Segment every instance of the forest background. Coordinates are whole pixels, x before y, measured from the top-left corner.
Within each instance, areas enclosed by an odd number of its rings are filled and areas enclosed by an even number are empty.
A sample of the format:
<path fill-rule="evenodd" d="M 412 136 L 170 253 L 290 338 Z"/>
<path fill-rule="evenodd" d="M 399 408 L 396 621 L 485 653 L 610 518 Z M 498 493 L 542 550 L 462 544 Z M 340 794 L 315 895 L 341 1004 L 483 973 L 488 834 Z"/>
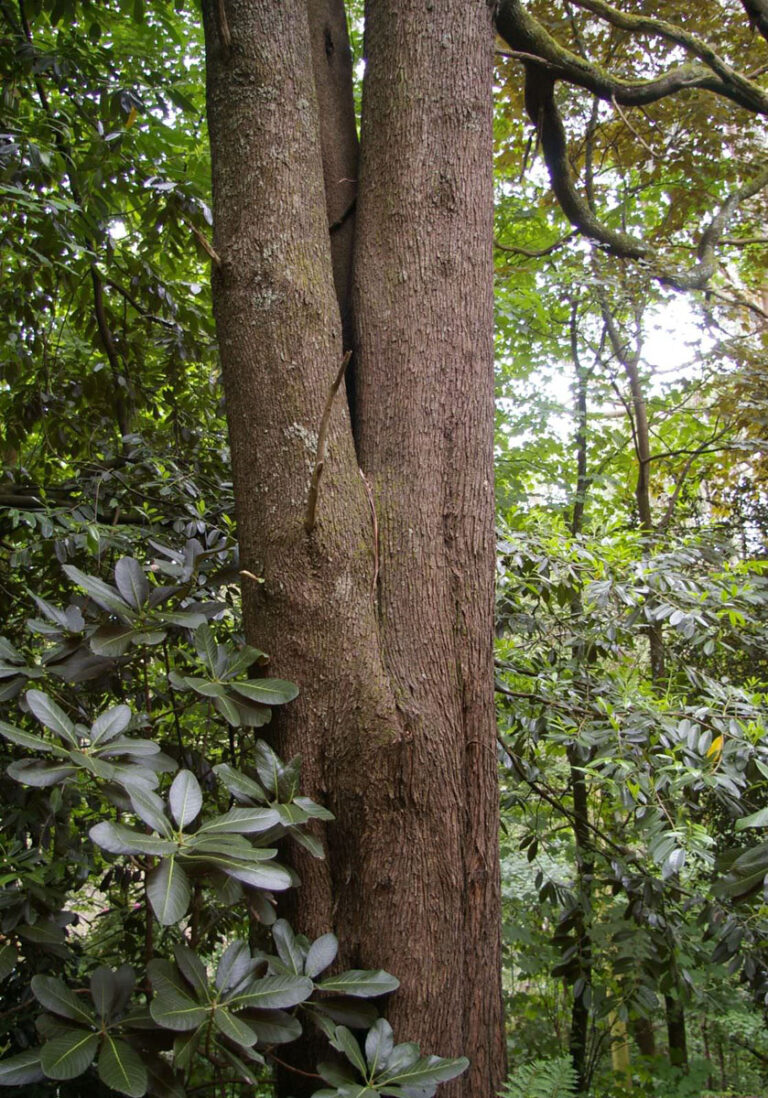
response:
<path fill-rule="evenodd" d="M 757 4 L 563 3 L 500 6 L 495 81 L 497 684 L 502 811 L 503 974 L 510 1095 L 754 1095 L 768 1092 L 766 842 L 766 613 L 766 425 L 765 134 L 768 13 Z M 388 973 L 361 971 L 321 978 L 333 945 L 296 939 L 262 895 L 294 883 L 268 845 L 288 831 L 317 856 L 310 820 L 324 810 L 299 794 L 297 772 L 253 736 L 297 690 L 284 680 L 246 677 L 267 658 L 243 643 L 239 585 L 260 582 L 238 563 L 227 432 L 208 278 L 214 264 L 200 19 L 186 3 L 2 1 L 0 177 L 3 282 L 0 519 L 0 726 L 10 769 L 0 778 L 2 1038 L 1 1082 L 22 1096 L 78 1094 L 95 1059 L 94 1093 L 232 1095 L 263 1086 L 284 1066 L 278 1046 L 296 1038 L 300 1003 L 355 1070 L 325 1067 L 324 1085 L 345 1096 L 360 1071 L 375 1093 L 422 1093 L 463 1068 L 458 1059 L 424 1063 L 417 1081 L 377 1080 L 371 1062 L 389 1039 L 367 1001 L 396 987 Z M 213 982 L 183 948 L 222 966 L 222 942 L 243 929 L 268 974 L 242 959 L 245 992 L 220 967 Z M 227 843 L 189 855 L 173 835 L 194 823 L 206 794 Z M 130 1013 L 128 964 L 141 973 L 153 963 L 154 1013 Z M 672 94 L 640 102 L 634 88 L 671 69 L 684 72 Z M 152 1026 L 175 1033 L 173 1073 L 158 1034 L 149 1070 L 136 1052 Z M 160 838 L 101 829 L 106 803 L 117 821 L 131 814 Z M 358 91 L 363 68 L 362 14 L 351 5 L 349 27 Z M 362 1049 L 344 1035 L 370 1026 L 377 1037 Z M 90 981 L 93 1009 L 65 990 Z M 176 966 L 158 967 L 156 952 L 176 947 Z M 194 1026 L 171 1025 L 182 998 Z M 257 927 L 276 924 L 271 954 Z M 156 795 L 178 767 L 167 804 Z M 551 100 L 542 73 L 559 78 Z M 250 764 L 251 787 L 235 776 Z"/>

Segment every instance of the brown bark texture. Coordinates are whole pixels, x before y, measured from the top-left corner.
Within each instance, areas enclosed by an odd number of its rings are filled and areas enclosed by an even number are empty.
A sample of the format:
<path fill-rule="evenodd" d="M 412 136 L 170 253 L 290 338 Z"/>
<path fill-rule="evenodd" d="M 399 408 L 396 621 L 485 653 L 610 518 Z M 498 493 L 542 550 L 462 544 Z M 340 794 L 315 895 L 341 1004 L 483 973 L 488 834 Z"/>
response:
<path fill-rule="evenodd" d="M 302 884 L 290 915 L 296 929 L 313 937 L 333 928 L 346 966 L 394 971 L 403 985 L 385 1006 L 397 1040 L 419 1040 L 425 1052 L 471 1057 L 470 1072 L 440 1093 L 491 1098 L 504 1080 L 504 1042 L 500 984 L 498 829 L 492 647 L 494 550 L 493 494 L 491 12 L 485 0 L 370 0 L 366 14 L 366 69 L 359 171 L 352 109 L 349 56 L 342 0 L 206 0 L 204 10 L 217 266 L 213 273 L 214 303 L 228 410 L 242 567 L 263 582 L 243 577 L 247 639 L 271 654 L 270 673 L 297 681 L 302 693 L 267 729 L 283 755 L 302 754 L 305 791 L 333 810 L 324 863 L 296 854 Z M 355 395 L 352 415 L 343 387 L 334 401 L 314 523 L 307 532 L 307 500 L 324 406 L 347 344 L 352 343 Z"/>

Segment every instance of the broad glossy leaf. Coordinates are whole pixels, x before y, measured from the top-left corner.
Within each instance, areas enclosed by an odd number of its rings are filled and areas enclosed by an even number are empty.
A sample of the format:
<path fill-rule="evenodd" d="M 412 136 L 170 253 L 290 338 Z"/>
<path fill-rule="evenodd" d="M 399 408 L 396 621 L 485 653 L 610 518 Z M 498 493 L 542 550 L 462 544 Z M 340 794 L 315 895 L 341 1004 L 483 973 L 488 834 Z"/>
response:
<path fill-rule="evenodd" d="M 68 745 L 78 747 L 78 741 L 74 728 L 74 724 L 64 711 L 50 698 L 45 693 L 35 690 L 29 690 L 25 696 L 26 702 L 32 712 L 39 721 L 62 738 Z"/>
<path fill-rule="evenodd" d="M 365 1041 L 365 1055 L 371 1075 L 386 1068 L 394 1047 L 394 1040 L 392 1028 L 386 1019 L 381 1018 L 370 1028 Z"/>
<path fill-rule="evenodd" d="M 375 1023 L 378 1017 L 378 1012 L 374 1004 L 367 1000 L 341 996 L 324 998 L 311 1003 L 312 1012 L 318 1012 L 337 1025 L 343 1025 L 351 1029 L 368 1029 Z"/>
<path fill-rule="evenodd" d="M 43 762 L 35 759 L 23 759 L 10 764 L 7 768 L 8 775 L 20 783 L 36 787 L 44 788 L 63 783 L 77 774 L 77 767 L 72 764 Z"/>
<path fill-rule="evenodd" d="M 256 963 L 251 954 L 250 948 L 247 942 L 242 940 L 237 940 L 229 945 L 222 956 L 216 971 L 215 984 L 220 991 L 226 991 L 235 987 L 252 971 Z"/>
<path fill-rule="evenodd" d="M 312 981 L 305 977 L 295 976 L 267 976 L 253 982 L 246 990 L 226 999 L 225 1004 L 232 1010 L 259 1008 L 267 1008 L 271 1009 L 292 1007 L 304 1001 L 311 995 L 313 988 Z"/>
<path fill-rule="evenodd" d="M 190 996 L 168 988 L 163 988 L 150 1003 L 150 1013 L 155 1022 L 165 1028 L 180 1032 L 196 1030 L 198 1026 L 208 1018 L 209 1012 L 209 1007 L 199 1003 Z"/>
<path fill-rule="evenodd" d="M 137 816 L 163 838 L 170 840 L 173 834 L 173 830 L 165 812 L 165 806 L 163 800 L 151 790 L 138 786 L 132 786 L 128 791 L 132 806 Z"/>
<path fill-rule="evenodd" d="M 293 803 L 301 808 L 310 817 L 328 821 L 335 819 L 333 813 L 324 807 L 315 803 L 310 799 L 302 796 L 298 796 L 293 799 Z"/>
<path fill-rule="evenodd" d="M 298 697 L 299 689 L 295 684 L 284 680 L 276 679 L 256 679 L 245 681 L 229 683 L 230 688 L 250 701 L 257 702 L 264 705 L 278 705 L 286 703 Z"/>
<path fill-rule="evenodd" d="M 244 672 L 258 660 L 264 660 L 265 654 L 261 651 L 248 645 L 244 645 L 227 665 L 226 670 L 226 674 L 230 679 Z"/>
<path fill-rule="evenodd" d="M 12 743 L 31 749 L 46 753 L 54 753 L 61 757 L 67 757 L 66 752 L 63 748 L 48 741 L 38 735 L 32 734 L 0 721 L 0 735 Z"/>
<path fill-rule="evenodd" d="M 261 785 L 251 778 L 227 764 L 223 763 L 214 767 L 214 772 L 218 778 L 235 798 L 241 801 L 252 801 L 258 804 L 266 804 L 267 796 Z"/>
<path fill-rule="evenodd" d="M 207 668 L 211 676 L 216 676 L 216 671 L 218 647 L 209 624 L 207 622 L 196 629 L 194 636 L 194 641 L 195 647 L 201 659 Z"/>
<path fill-rule="evenodd" d="M 380 1084 L 384 1080 L 395 1085 L 409 1087 L 426 1087 L 451 1080 L 466 1071 L 470 1061 L 464 1057 L 451 1059 L 434 1056 L 420 1058 L 408 1066 L 392 1066 L 391 1056 L 388 1068 L 378 1075 L 375 1081 Z"/>
<path fill-rule="evenodd" d="M 90 837 L 97 845 L 111 853 L 120 854 L 144 854 L 161 856 L 174 854 L 178 846 L 175 842 L 144 834 L 121 825 L 103 821 L 89 830 Z"/>
<path fill-rule="evenodd" d="M 26 1050 L 20 1054 L 0 1061 L 0 1087 L 15 1087 L 22 1086 L 40 1081 L 45 1077 L 40 1062 L 40 1048 Z"/>
<path fill-rule="evenodd" d="M 208 984 L 208 974 L 205 966 L 193 951 L 184 945 L 179 944 L 174 947 L 174 956 L 178 967 L 182 975 L 192 987 L 197 998 L 202 1001 L 210 1001 L 210 996 Z"/>
<path fill-rule="evenodd" d="M 261 1044 L 270 1044 L 287 1043 L 300 1037 L 302 1032 L 302 1026 L 299 1020 L 287 1011 L 276 1010 L 250 1010 L 245 1015 L 245 1019 L 258 1035 L 258 1039 Z"/>
<path fill-rule="evenodd" d="M 199 829 L 197 834 L 257 834 L 268 830 L 280 822 L 279 814 L 274 808 L 264 807 L 252 807 L 247 808 L 233 808 L 226 813 L 204 823 Z"/>
<path fill-rule="evenodd" d="M 229 696 L 214 697 L 214 706 L 218 712 L 222 715 L 230 726 L 235 727 L 239 727 L 245 723 L 242 717 L 241 710 Z"/>
<path fill-rule="evenodd" d="M 36 975 L 32 977 L 30 986 L 35 997 L 44 1008 L 59 1016 L 88 1025 L 95 1024 L 95 1019 L 93 1013 L 85 1004 L 82 998 L 78 996 L 59 978 L 45 975 Z"/>
<path fill-rule="evenodd" d="M 768 827 L 768 808 L 763 808 L 752 814 L 736 821 L 735 830 L 740 831 L 751 828 L 757 828 Z"/>
<path fill-rule="evenodd" d="M 91 996 L 98 1015 L 108 1021 L 122 1012 L 129 1001 L 135 985 L 135 975 L 131 966 L 126 964 L 119 967 L 116 971 L 107 966 L 101 966 L 95 970 L 90 979 Z"/>
<path fill-rule="evenodd" d="M 226 697 L 227 692 L 227 688 L 224 684 L 207 679 L 198 677 L 184 676 L 184 682 L 187 687 L 203 697 L 219 698 Z"/>
<path fill-rule="evenodd" d="M 201 810 L 203 801 L 202 792 L 196 778 L 190 770 L 181 770 L 176 776 L 170 788 L 168 798 L 170 810 L 178 826 L 183 829 L 195 820 Z"/>
<path fill-rule="evenodd" d="M 317 1069 L 324 1081 L 335 1087 L 341 1086 L 356 1082 L 356 1076 L 354 1070 L 349 1063 L 343 1062 L 336 1063 L 329 1061 L 324 1061 L 317 1064 Z"/>
<path fill-rule="evenodd" d="M 295 934 L 289 923 L 284 919 L 278 919 L 272 927 L 272 936 L 280 958 L 289 970 L 298 975 L 302 974 L 304 965 L 304 953 L 296 940 Z"/>
<path fill-rule="evenodd" d="M 213 854 L 188 857 L 189 862 L 204 862 L 216 868 L 240 881 L 253 887 L 273 891 L 282 891 L 293 886 L 293 879 L 286 868 L 276 863 L 265 863 L 261 865 L 241 859 L 225 856 L 218 856 Z"/>
<path fill-rule="evenodd" d="M 91 599 L 104 609 L 121 617 L 125 620 L 131 620 L 133 616 L 129 605 L 120 595 L 116 589 L 97 578 L 85 574 L 75 567 L 70 565 L 64 565 L 63 570 L 70 580 L 85 590 Z"/>
<path fill-rule="evenodd" d="M 104 1038 L 98 1060 L 98 1075 L 105 1085 L 130 1098 L 141 1098 L 146 1093 L 148 1081 L 147 1071 L 139 1054 L 125 1042 L 107 1033 Z"/>
<path fill-rule="evenodd" d="M 361 1075 L 365 1076 L 367 1068 L 364 1056 L 356 1039 L 348 1028 L 337 1025 L 332 1042 L 333 1047 L 344 1054 L 353 1066 L 359 1071 Z"/>
<path fill-rule="evenodd" d="M 63 1080 L 75 1078 L 87 1070 L 95 1057 L 99 1042 L 98 1034 L 82 1029 L 72 1029 L 67 1032 L 45 1043 L 40 1051 L 40 1063 L 45 1074 L 48 1078 Z"/>
<path fill-rule="evenodd" d="M 304 973 L 311 978 L 315 978 L 335 960 L 338 952 L 338 941 L 334 933 L 326 933 L 312 943 L 306 955 L 304 966 Z"/>
<path fill-rule="evenodd" d="M 92 744 L 105 744 L 120 735 L 129 725 L 133 714 L 129 706 L 121 704 L 111 708 L 101 714 L 93 723 L 90 736 Z"/>
<path fill-rule="evenodd" d="M 150 590 L 146 575 L 138 561 L 129 556 L 119 559 L 115 567 L 115 581 L 119 592 L 122 597 L 129 605 L 138 610 L 148 601 Z"/>
<path fill-rule="evenodd" d="M 92 652 L 96 655 L 111 659 L 117 659 L 126 653 L 134 640 L 138 638 L 138 633 L 131 625 L 107 623 L 99 626 L 89 639 L 89 644 Z"/>
<path fill-rule="evenodd" d="M 382 970 L 348 970 L 337 975 L 329 977 L 319 983 L 318 987 L 324 990 L 365 998 L 374 997 L 392 992 L 399 987 L 399 981 L 392 975 Z"/>
<path fill-rule="evenodd" d="M 309 852 L 314 857 L 319 860 L 324 860 L 325 854 L 322 842 L 315 836 L 308 832 L 304 832 L 298 829 L 292 829 L 290 832 L 291 839 Z"/>
<path fill-rule="evenodd" d="M 154 913 L 161 925 L 168 926 L 180 921 L 188 910 L 191 894 L 188 878 L 175 857 L 171 856 L 163 860 L 151 873 L 147 879 L 147 894 Z"/>
<path fill-rule="evenodd" d="M 257 1043 L 258 1037 L 257 1033 L 245 1022 L 232 1013 L 223 1006 L 217 1006 L 213 1013 L 213 1024 L 225 1037 L 237 1044 L 246 1047 L 250 1047 Z"/>

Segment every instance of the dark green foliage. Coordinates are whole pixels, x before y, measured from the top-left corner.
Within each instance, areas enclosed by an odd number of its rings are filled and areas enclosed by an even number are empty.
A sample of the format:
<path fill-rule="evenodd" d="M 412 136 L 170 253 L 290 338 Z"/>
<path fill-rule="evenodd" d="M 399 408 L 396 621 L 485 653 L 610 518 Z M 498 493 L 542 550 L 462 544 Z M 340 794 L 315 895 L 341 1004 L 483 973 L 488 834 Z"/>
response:
<path fill-rule="evenodd" d="M 0 731 L 15 758 L 6 768 L 7 777 L 29 791 L 4 803 L 3 830 L 19 852 L 0 888 L 3 941 L 0 964 L 14 1025 L 5 1038 L 12 1054 L 0 1062 L 0 1086 L 19 1088 L 34 1084 L 40 1095 L 94 1070 L 108 1092 L 182 1096 L 206 1079 L 257 1082 L 274 1046 L 300 1038 L 305 1024 L 318 1026 L 362 1074 L 369 1094 L 432 1095 L 438 1083 L 464 1071 L 468 1061 L 421 1056 L 416 1045 L 393 1046 L 391 1030 L 367 1000 L 394 992 L 399 982 L 385 971 L 327 971 L 337 958 L 338 944 L 332 933 L 310 943 L 275 915 L 275 894 L 298 884 L 295 874 L 278 863 L 278 848 L 290 836 L 322 858 L 322 843 L 309 829 L 313 819 L 330 819 L 330 812 L 300 794 L 299 759 L 284 763 L 266 742 L 253 740 L 249 727 L 269 722 L 271 707 L 291 701 L 298 689 L 280 679 L 238 677 L 266 656 L 232 641 L 220 620 L 230 612 L 216 583 L 201 593 L 196 570 L 171 587 L 160 586 L 135 556 L 117 559 L 112 583 L 68 565 L 64 574 L 86 593 L 66 610 L 37 598 L 42 618 L 27 622 L 29 671 L 14 643 L 3 640 L 7 676 L 47 687 L 8 694 L 5 707 L 22 708 Z M 326 1065 L 324 1078 L 345 1076 L 332 1093 L 343 1098 L 356 1079 L 354 1071 Z M 270 929 L 274 955 L 251 943 L 257 922 Z M 65 670 L 51 655 L 60 646 L 62 629 L 70 636 Z M 206 677 L 183 675 L 172 668 L 200 662 Z M 368 1033 L 363 1057 L 349 1027 Z M 215 704 L 223 698 L 238 698 L 224 712 Z M 111 629 L 120 639 L 104 651 Z M 155 715 L 160 699 L 171 711 Z M 203 555 L 188 545 L 190 562 Z M 21 856 L 34 843 L 35 858 Z M 72 933 L 85 916 L 86 929 Z"/>

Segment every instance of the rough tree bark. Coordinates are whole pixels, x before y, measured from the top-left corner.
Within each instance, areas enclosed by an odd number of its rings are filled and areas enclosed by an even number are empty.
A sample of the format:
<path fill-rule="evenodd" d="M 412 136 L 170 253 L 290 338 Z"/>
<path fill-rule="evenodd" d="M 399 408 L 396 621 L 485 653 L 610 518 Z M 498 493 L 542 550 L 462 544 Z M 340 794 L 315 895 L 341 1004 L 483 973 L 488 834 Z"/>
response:
<path fill-rule="evenodd" d="M 303 690 L 299 700 L 281 713 L 272 733 L 283 754 L 301 753 L 305 787 L 334 812 L 325 864 L 296 857 L 303 883 L 293 916 L 297 929 L 313 936 L 333 928 L 339 936 L 345 964 L 394 970 L 403 984 L 386 1008 L 399 1039 L 419 1039 L 428 1052 L 471 1057 L 471 1072 L 443 1092 L 488 1098 L 503 1080 L 504 1048 L 500 991 L 496 765 L 492 651 L 493 568 L 492 367 L 491 11 L 485 0 L 377 0 L 368 4 L 362 137 L 353 256 L 350 251 L 355 145 L 349 130 L 349 69 L 342 5 L 333 0 L 205 0 L 204 9 L 215 228 L 214 306 L 225 382 L 243 568 L 263 581 L 243 578 L 247 638 L 272 654 L 271 672 L 296 680 Z M 334 404 L 314 521 L 306 505 L 323 409 L 348 342 L 354 346 L 354 404 L 340 392 Z"/>

